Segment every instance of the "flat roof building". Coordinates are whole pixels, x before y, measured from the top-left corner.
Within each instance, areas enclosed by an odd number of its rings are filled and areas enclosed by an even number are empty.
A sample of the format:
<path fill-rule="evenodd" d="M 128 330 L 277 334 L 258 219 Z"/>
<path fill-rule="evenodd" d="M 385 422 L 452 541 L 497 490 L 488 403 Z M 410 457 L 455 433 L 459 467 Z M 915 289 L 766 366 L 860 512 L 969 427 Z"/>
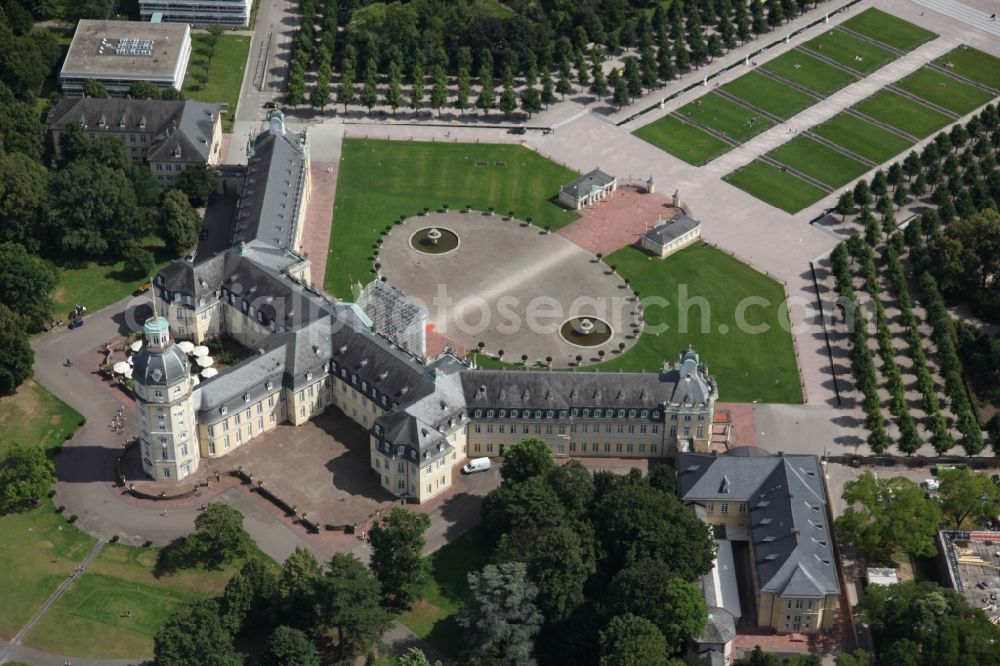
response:
<path fill-rule="evenodd" d="M 191 53 L 190 26 L 184 25 L 123 21 L 80 20 L 60 73 L 60 84 L 66 97 L 82 97 L 84 83 L 89 79 L 100 81 L 112 96 L 124 96 L 133 83 L 146 80 L 163 88 L 181 89 Z"/>
<path fill-rule="evenodd" d="M 249 26 L 251 10 L 253 0 L 139 0 L 140 16 L 144 20 L 151 20 L 159 13 L 161 22 L 172 23 L 184 23 L 193 25 L 218 24 L 231 28 L 245 28 Z"/>

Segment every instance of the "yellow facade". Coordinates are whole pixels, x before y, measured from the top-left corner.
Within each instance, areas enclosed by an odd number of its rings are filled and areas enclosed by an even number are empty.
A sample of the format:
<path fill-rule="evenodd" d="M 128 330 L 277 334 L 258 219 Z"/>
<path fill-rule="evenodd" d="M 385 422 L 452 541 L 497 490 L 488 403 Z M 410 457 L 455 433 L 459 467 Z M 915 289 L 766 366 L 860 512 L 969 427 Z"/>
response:
<path fill-rule="evenodd" d="M 757 624 L 762 627 L 770 627 L 780 632 L 811 633 L 832 628 L 836 618 L 839 597 L 835 595 L 827 595 L 822 598 L 799 598 L 781 597 L 774 593 L 762 592 L 758 595 L 758 613 Z"/>

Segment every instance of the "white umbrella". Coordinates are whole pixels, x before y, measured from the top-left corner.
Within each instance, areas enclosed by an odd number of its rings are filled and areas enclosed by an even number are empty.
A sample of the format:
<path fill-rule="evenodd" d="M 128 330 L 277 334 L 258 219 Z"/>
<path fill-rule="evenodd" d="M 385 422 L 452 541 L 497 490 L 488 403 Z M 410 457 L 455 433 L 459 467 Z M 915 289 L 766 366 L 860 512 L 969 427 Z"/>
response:
<path fill-rule="evenodd" d="M 127 363 L 130 365 L 134 365 L 134 355 L 130 355 L 127 359 Z"/>
<path fill-rule="evenodd" d="M 131 350 L 135 352 L 140 351 L 143 345 L 143 341 L 140 339 L 133 342 L 130 346 Z"/>
<path fill-rule="evenodd" d="M 201 371 L 201 375 L 203 379 L 208 379 L 217 375 L 218 375 L 218 370 L 214 368 L 206 368 Z"/>
<path fill-rule="evenodd" d="M 196 359 L 197 365 L 202 368 L 208 368 L 214 364 L 214 359 L 209 356 L 204 356 Z"/>
<path fill-rule="evenodd" d="M 191 354 L 195 346 L 192 342 L 184 340 L 177 343 L 181 351 L 186 354 Z"/>
<path fill-rule="evenodd" d="M 209 350 L 206 346 L 200 345 L 194 347 L 191 353 L 197 357 L 203 357 L 209 355 Z"/>
<path fill-rule="evenodd" d="M 128 378 L 132 378 L 133 374 L 133 369 L 131 366 L 127 367 L 124 373 L 124 377 Z"/>
<path fill-rule="evenodd" d="M 196 375 L 194 375 L 193 377 L 192 375 L 193 385 L 198 385 L 200 382 L 200 377 L 199 377 Z"/>
<path fill-rule="evenodd" d="M 127 370 L 131 369 L 128 363 L 124 361 L 120 361 L 115 363 L 113 367 L 113 371 L 118 374 L 124 374 Z"/>

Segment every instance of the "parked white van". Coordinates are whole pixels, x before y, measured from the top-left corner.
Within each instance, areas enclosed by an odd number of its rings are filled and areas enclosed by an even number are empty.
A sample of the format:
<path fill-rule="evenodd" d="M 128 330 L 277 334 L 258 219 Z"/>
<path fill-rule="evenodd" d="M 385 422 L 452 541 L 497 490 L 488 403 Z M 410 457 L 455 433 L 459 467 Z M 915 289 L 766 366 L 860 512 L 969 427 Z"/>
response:
<path fill-rule="evenodd" d="M 467 474 L 471 474 L 488 470 L 491 466 L 491 461 L 487 456 L 470 460 L 462 469 L 463 473 Z"/>

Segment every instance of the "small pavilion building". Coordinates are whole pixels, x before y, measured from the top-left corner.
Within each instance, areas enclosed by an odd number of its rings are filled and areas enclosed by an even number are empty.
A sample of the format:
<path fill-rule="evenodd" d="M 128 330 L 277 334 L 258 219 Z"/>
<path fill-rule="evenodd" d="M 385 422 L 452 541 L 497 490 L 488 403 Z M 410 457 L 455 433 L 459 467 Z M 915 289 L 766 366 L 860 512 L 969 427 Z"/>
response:
<path fill-rule="evenodd" d="M 700 239 L 702 234 L 700 223 L 683 213 L 680 213 L 671 219 L 659 221 L 642 235 L 639 243 L 643 249 L 662 259 Z"/>
<path fill-rule="evenodd" d="M 605 199 L 617 190 L 617 179 L 599 169 L 596 169 L 561 187 L 559 194 L 559 200 L 561 204 L 573 210 L 579 210 Z"/>

